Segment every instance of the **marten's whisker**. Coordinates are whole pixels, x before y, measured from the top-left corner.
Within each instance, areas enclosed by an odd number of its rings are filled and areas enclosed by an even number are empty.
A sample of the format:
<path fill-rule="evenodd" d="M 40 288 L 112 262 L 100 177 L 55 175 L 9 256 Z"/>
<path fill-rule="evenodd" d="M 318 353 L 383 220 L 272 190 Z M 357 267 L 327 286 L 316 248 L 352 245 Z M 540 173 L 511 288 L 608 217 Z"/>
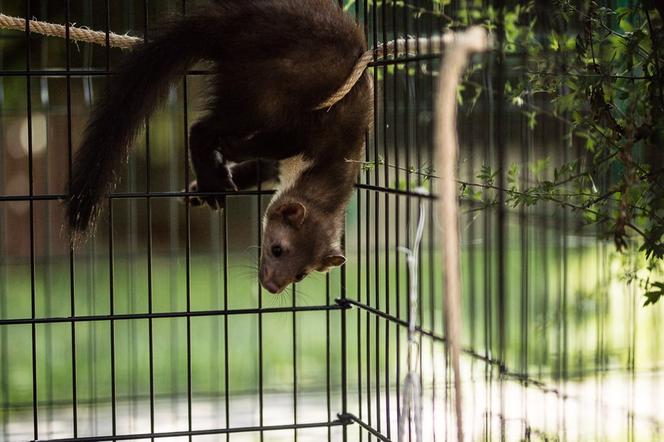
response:
<path fill-rule="evenodd" d="M 304 291 L 300 288 L 298 288 L 296 297 L 297 297 L 296 301 L 296 305 L 300 304 L 301 305 L 310 306 L 314 304 L 311 301 L 313 300 L 313 293 L 312 293 L 308 291 Z"/>
<path fill-rule="evenodd" d="M 249 271 L 258 272 L 260 267 L 254 264 L 238 264 L 240 265 L 235 265 L 229 268 L 232 269 L 240 269 L 245 271 Z"/>

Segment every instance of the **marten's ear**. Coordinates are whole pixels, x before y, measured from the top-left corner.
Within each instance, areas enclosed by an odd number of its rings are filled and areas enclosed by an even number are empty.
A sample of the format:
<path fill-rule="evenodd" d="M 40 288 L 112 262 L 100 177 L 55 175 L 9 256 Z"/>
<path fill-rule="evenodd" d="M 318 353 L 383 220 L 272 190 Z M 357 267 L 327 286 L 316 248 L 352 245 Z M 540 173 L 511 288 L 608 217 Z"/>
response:
<path fill-rule="evenodd" d="M 296 202 L 289 202 L 279 205 L 275 210 L 275 214 L 280 216 L 287 222 L 295 227 L 299 228 L 302 224 L 305 218 L 306 214 L 306 210 L 305 206 L 300 203 Z"/>
<path fill-rule="evenodd" d="M 332 254 L 334 255 L 329 255 L 324 258 L 323 259 L 323 267 L 326 268 L 337 267 L 343 265 L 346 261 L 345 257 L 343 255 L 339 254 Z"/>

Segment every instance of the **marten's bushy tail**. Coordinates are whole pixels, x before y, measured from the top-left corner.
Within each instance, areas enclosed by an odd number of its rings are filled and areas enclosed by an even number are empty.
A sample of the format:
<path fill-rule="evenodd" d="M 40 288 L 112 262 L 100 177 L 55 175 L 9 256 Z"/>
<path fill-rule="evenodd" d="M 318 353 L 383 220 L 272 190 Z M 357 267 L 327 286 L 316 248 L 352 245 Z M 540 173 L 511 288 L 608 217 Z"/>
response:
<path fill-rule="evenodd" d="M 68 186 L 67 211 L 68 224 L 75 237 L 79 236 L 91 227 L 100 209 L 102 199 L 114 184 L 118 167 L 127 156 L 128 147 L 147 118 L 166 94 L 172 82 L 192 64 L 202 59 L 217 59 L 225 20 L 215 8 L 209 8 L 205 11 L 167 21 L 158 29 L 151 31 L 148 42 L 130 53 L 118 74 L 110 79 L 111 84 L 93 110 L 79 150 L 76 155 L 71 178 Z"/>

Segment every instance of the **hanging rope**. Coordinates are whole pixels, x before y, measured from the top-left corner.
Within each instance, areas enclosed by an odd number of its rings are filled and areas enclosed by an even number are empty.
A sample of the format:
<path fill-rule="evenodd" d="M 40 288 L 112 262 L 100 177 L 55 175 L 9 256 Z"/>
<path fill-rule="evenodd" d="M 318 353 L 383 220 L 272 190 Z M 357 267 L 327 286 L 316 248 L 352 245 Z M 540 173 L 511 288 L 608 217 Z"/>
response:
<path fill-rule="evenodd" d="M 444 232 L 441 240 L 444 253 L 445 287 L 446 341 L 454 375 L 454 400 L 458 442 L 464 441 L 460 357 L 461 288 L 460 273 L 460 245 L 458 227 L 458 201 L 456 176 L 458 144 L 457 135 L 456 95 L 459 82 L 471 53 L 487 50 L 491 44 L 486 31 L 479 27 L 472 27 L 464 32 L 449 33 L 437 40 L 437 45 L 446 44 L 446 49 L 441 70 L 436 103 L 437 112 L 435 142 L 437 149 L 436 169 L 439 177 L 437 191 L 441 198 L 437 208 Z M 404 379 L 401 411 L 399 417 L 399 442 L 410 440 L 407 423 L 412 419 L 417 442 L 422 442 L 422 389 L 418 374 L 419 347 L 415 337 L 415 325 L 418 301 L 418 258 L 427 210 L 421 202 L 419 220 L 413 250 L 402 248 L 407 255 L 408 270 L 410 275 L 408 339 L 408 372 Z M 396 44 L 398 49 L 401 41 L 387 43 Z"/>
<path fill-rule="evenodd" d="M 407 361 L 408 371 L 405 377 L 402 388 L 402 403 L 399 418 L 399 442 L 410 440 L 407 423 L 412 419 L 417 442 L 422 442 L 422 394 L 418 368 L 419 358 L 419 348 L 416 331 L 416 326 L 419 296 L 418 283 L 418 263 L 419 251 L 423 235 L 426 216 L 426 207 L 421 200 L 420 205 L 419 218 L 413 249 L 399 247 L 407 256 L 408 270 L 410 277 L 408 304 L 409 308 Z M 415 191 L 424 195 L 428 192 L 423 188 L 419 188 Z"/>
<path fill-rule="evenodd" d="M 329 108 L 345 97 L 354 86 L 372 61 L 391 56 L 412 55 L 422 55 L 440 52 L 443 45 L 450 41 L 451 35 L 446 33 L 444 36 L 433 36 L 429 38 L 401 38 L 387 42 L 365 52 L 357 61 L 350 75 L 344 84 L 337 91 L 315 108 L 317 110 Z"/>
<path fill-rule="evenodd" d="M 334 93 L 313 109 L 315 110 L 328 109 L 345 97 L 358 81 L 371 62 L 386 56 L 415 55 L 421 55 L 439 52 L 444 44 L 448 43 L 452 37 L 451 33 L 443 36 L 435 36 L 428 38 L 402 38 L 378 45 L 375 49 L 368 50 L 360 57 L 351 73 L 344 84 Z M 110 32 L 96 31 L 85 28 L 55 24 L 36 20 L 29 20 L 29 32 L 58 38 L 67 38 L 67 28 L 69 32 L 69 39 L 73 41 L 96 44 L 106 46 L 108 38 L 109 46 L 122 49 L 132 49 L 143 42 L 142 38 L 126 35 L 121 35 Z M 27 31 L 26 19 L 0 14 L 0 29 L 8 29 L 20 31 Z"/>
<path fill-rule="evenodd" d="M 486 30 L 479 27 L 473 27 L 463 32 L 454 34 L 453 40 L 446 48 L 442 64 L 438 87 L 438 94 L 436 102 L 437 115 L 435 123 L 436 167 L 438 174 L 437 192 L 440 198 L 438 205 L 438 214 L 444 231 L 440 241 L 444 255 L 446 340 L 454 375 L 455 409 L 458 442 L 463 442 L 463 409 L 460 362 L 461 323 L 461 286 L 460 263 L 460 246 L 458 224 L 458 200 L 456 174 L 457 170 L 458 141 L 457 136 L 457 88 L 471 53 L 488 50 L 490 43 Z"/>

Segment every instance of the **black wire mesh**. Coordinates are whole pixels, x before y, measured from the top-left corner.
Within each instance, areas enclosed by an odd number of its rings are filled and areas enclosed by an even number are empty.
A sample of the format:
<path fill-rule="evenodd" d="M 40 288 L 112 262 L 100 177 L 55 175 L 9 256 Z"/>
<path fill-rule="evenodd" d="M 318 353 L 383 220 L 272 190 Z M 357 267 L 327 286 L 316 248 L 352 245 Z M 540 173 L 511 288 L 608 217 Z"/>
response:
<path fill-rule="evenodd" d="M 96 235 L 81 250 L 72 250 L 63 231 L 61 200 L 72 157 L 92 103 L 113 74 L 122 52 L 13 32 L 0 31 L 0 260 L 0 408 L 2 440 L 106 441 L 172 438 L 176 440 L 397 440 L 406 352 L 409 277 L 419 278 L 420 300 L 418 315 L 419 371 L 423 390 L 424 440 L 444 440 L 452 435 L 451 376 L 445 351 L 442 286 L 431 169 L 433 155 L 432 124 L 434 85 L 440 63 L 437 56 L 389 57 L 373 62 L 375 125 L 367 135 L 366 162 L 348 213 L 345 244 L 348 261 L 344 268 L 297 285 L 281 298 L 262 293 L 254 271 L 261 239 L 261 214 L 272 192 L 265 189 L 228 194 L 225 212 L 196 211 L 180 201 L 190 176 L 186 136 L 208 73 L 204 64 L 185 74 L 135 145 L 119 188 L 111 194 Z M 502 204 L 483 210 L 467 200 L 463 205 L 464 349 L 463 363 L 469 439 L 584 439 L 578 433 L 603 438 L 602 424 L 618 416 L 627 423 L 623 434 L 633 439 L 645 435 L 661 435 L 661 419 L 636 413 L 636 337 L 639 320 L 661 330 L 658 318 L 636 310 L 635 292 L 623 298 L 589 295 L 590 290 L 606 294 L 610 259 L 604 247 L 583 237 L 574 218 L 550 206 L 509 212 Z M 503 172 L 511 161 L 528 162 L 546 155 L 562 161 L 564 129 L 551 120 L 529 129 L 524 116 L 508 110 L 501 93 L 510 78 L 509 61 L 486 57 L 471 79 L 487 89 L 476 104 L 466 98 L 460 112 L 461 179 L 471 181 L 483 164 L 496 164 Z M 0 1 L 0 12 L 120 32 L 131 30 L 149 37 L 150 23 L 166 13 L 184 13 L 197 2 L 177 0 Z M 462 4 L 425 0 L 390 2 L 346 1 L 342 6 L 363 25 L 370 46 L 405 35 L 425 37 L 438 34 Z M 420 203 L 429 209 L 418 275 L 409 275 L 400 246 L 411 245 Z M 603 388 L 611 370 L 629 373 L 623 407 L 615 414 L 607 413 Z M 577 433 L 572 400 L 589 394 L 596 428 Z M 662 356 L 658 337 L 640 350 L 640 368 L 655 371 Z M 590 377 L 598 387 L 592 394 L 570 387 L 569 379 Z M 616 317 L 624 318 L 628 337 L 610 334 Z M 655 405 L 661 378 L 641 399 Z M 505 173 L 499 173 L 497 186 L 504 187 Z M 615 355 L 627 353 L 626 364 Z"/>

